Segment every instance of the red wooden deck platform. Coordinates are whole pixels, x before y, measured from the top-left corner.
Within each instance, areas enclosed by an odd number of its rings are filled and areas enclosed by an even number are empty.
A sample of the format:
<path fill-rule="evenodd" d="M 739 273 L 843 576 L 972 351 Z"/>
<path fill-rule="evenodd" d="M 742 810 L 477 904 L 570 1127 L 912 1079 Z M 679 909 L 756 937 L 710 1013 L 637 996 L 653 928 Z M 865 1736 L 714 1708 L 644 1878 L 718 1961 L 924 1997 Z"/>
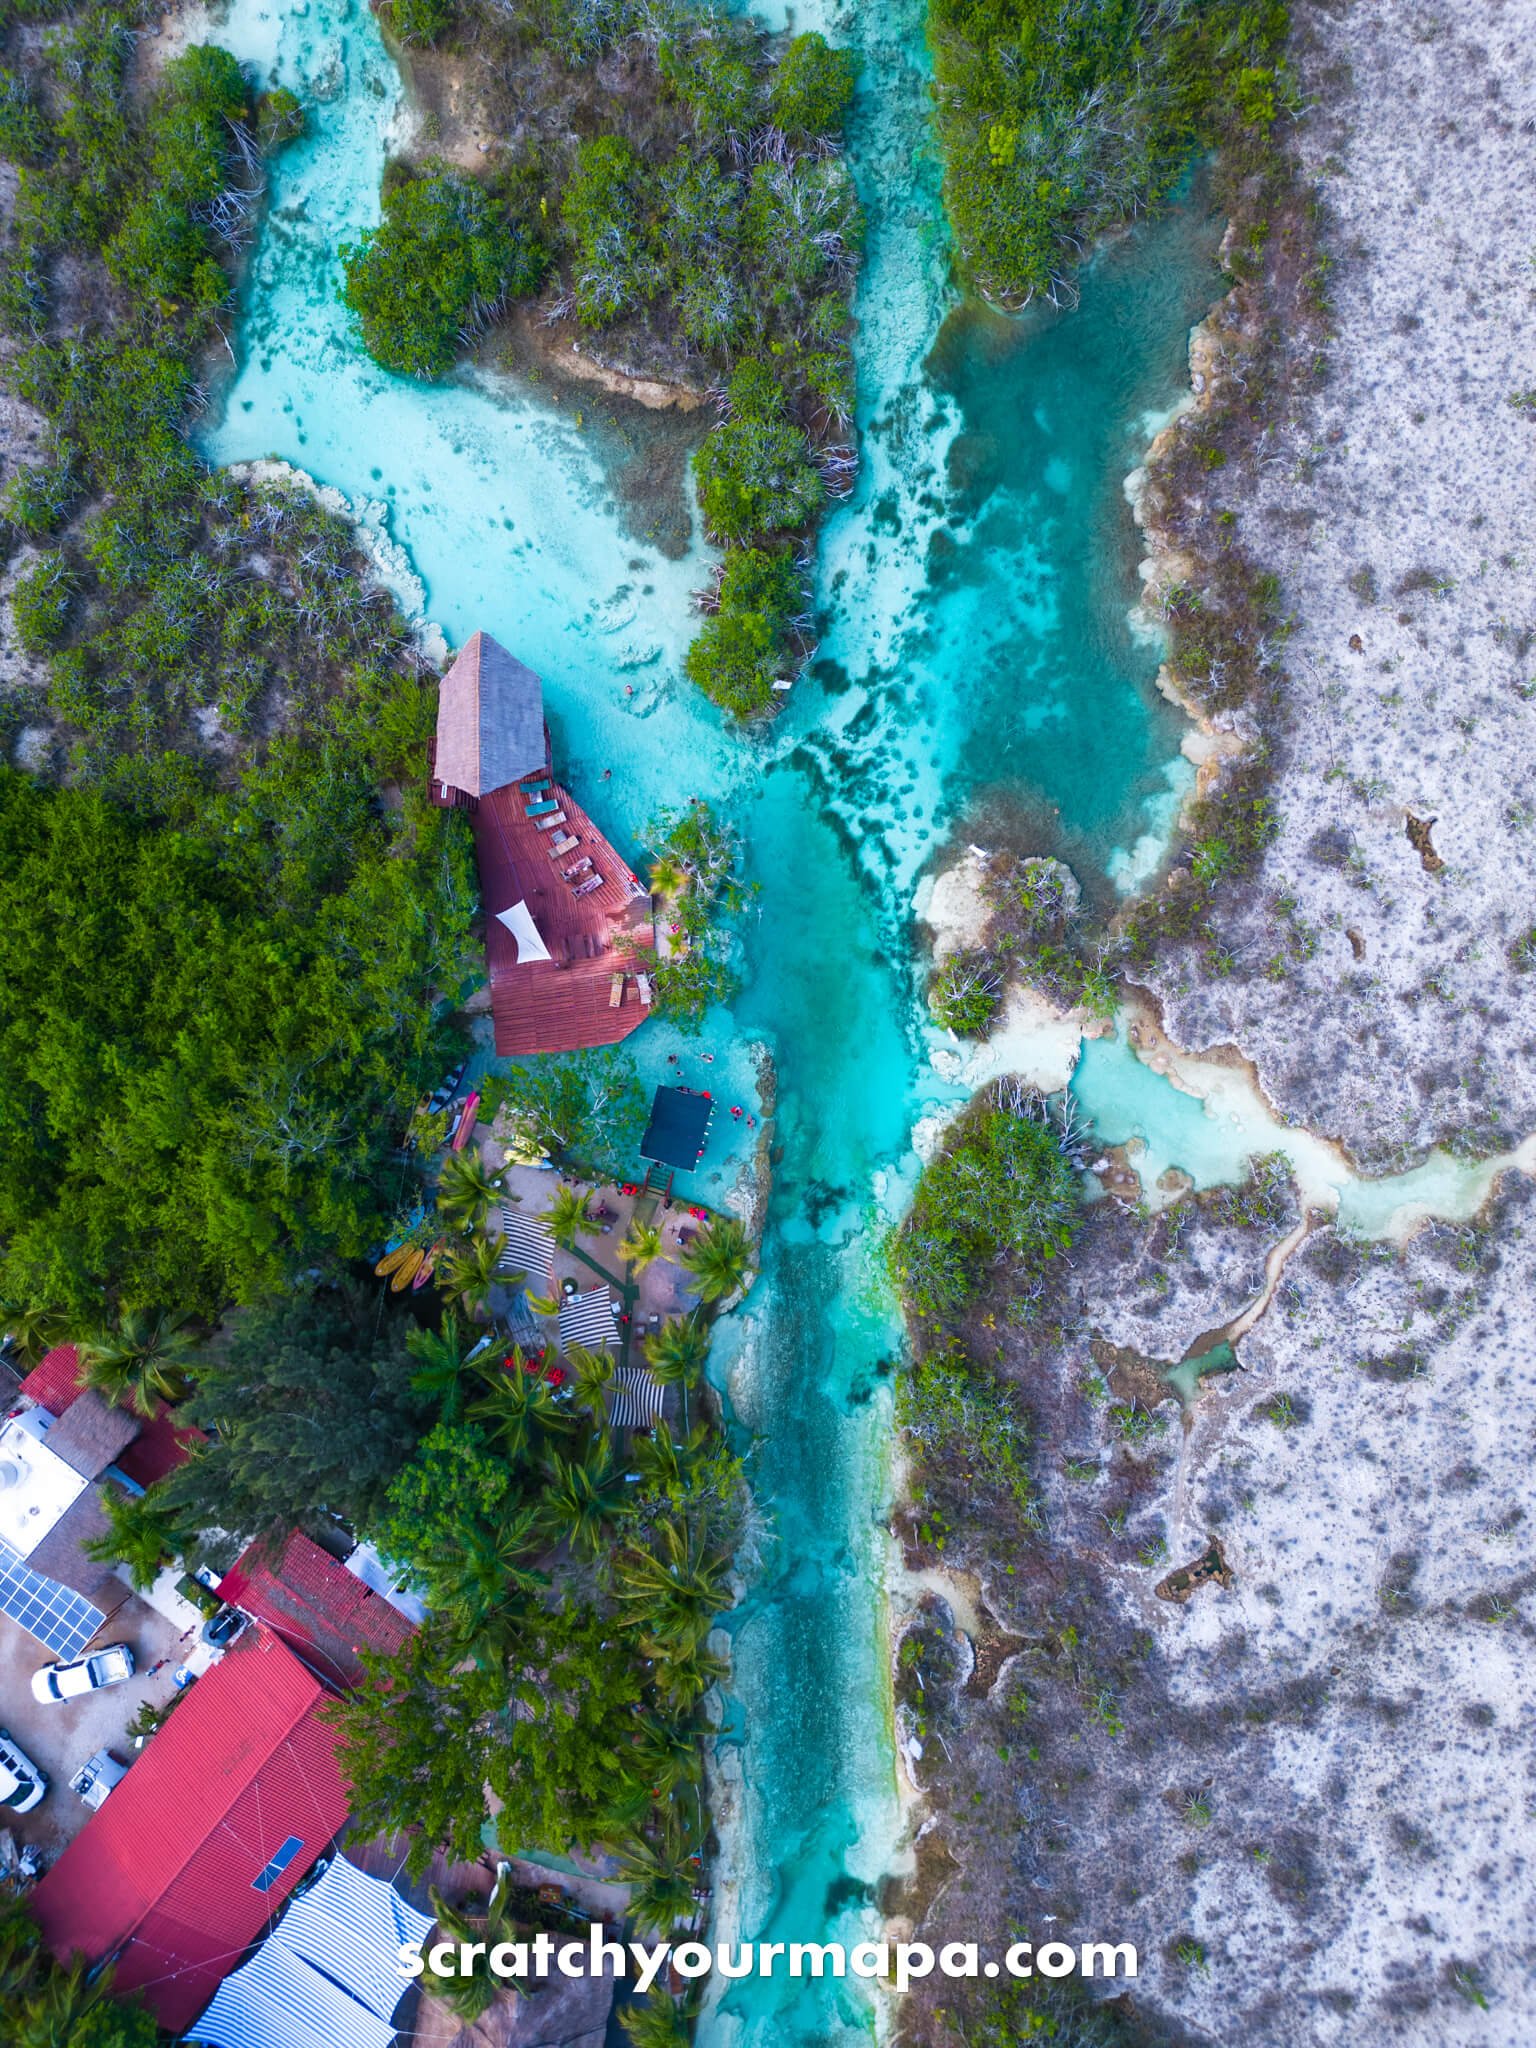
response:
<path fill-rule="evenodd" d="M 538 795 L 555 799 L 565 823 L 545 832 L 525 812 L 532 795 L 522 784 L 508 784 L 481 798 L 472 815 L 486 925 L 486 943 L 497 1056 L 558 1052 L 618 1043 L 647 1017 L 628 958 L 615 950 L 615 937 L 625 933 L 649 947 L 653 942 L 649 894 L 550 770 L 551 788 Z M 519 963 L 517 940 L 495 914 L 524 901 L 551 959 Z M 577 880 L 601 877 L 600 885 L 580 898 L 562 873 L 587 859 L 592 863 Z M 622 1005 L 611 1007 L 612 978 L 618 971 L 627 973 Z M 570 835 L 579 843 L 552 859 L 552 843 Z"/>

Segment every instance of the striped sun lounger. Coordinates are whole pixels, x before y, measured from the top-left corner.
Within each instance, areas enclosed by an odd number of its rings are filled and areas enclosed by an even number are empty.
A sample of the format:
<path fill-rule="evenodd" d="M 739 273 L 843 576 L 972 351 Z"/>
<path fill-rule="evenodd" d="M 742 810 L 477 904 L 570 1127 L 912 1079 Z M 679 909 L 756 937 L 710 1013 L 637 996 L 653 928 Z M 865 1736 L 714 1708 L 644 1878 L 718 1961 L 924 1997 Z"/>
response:
<path fill-rule="evenodd" d="M 578 837 L 568 833 L 562 833 L 548 849 L 551 859 L 558 859 L 576 847 L 579 843 Z"/>

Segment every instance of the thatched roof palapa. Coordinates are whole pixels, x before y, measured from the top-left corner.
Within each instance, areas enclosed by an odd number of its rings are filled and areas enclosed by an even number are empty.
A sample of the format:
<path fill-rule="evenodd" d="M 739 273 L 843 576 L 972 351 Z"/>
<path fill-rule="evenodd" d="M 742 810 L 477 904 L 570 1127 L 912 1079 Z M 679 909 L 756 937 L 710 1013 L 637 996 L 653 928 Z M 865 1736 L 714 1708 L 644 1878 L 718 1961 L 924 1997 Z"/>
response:
<path fill-rule="evenodd" d="M 434 776 L 442 785 L 477 798 L 545 768 L 547 760 L 540 678 L 484 631 L 475 631 L 440 682 Z"/>

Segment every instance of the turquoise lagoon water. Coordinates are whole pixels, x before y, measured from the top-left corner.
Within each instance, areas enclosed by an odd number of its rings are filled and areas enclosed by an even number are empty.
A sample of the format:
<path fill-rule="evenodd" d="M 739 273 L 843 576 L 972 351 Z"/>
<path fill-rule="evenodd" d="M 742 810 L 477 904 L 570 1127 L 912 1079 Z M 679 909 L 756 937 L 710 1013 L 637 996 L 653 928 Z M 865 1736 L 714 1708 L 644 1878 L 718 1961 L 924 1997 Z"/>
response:
<path fill-rule="evenodd" d="M 882 1584 L 895 1315 L 879 1273 L 879 1238 L 914 1176 L 913 1122 L 955 1092 L 933 1072 L 917 994 L 910 902 L 919 872 L 980 808 L 991 825 L 1067 849 L 1090 887 L 1106 892 L 1145 862 L 1182 778 L 1176 724 L 1149 687 L 1157 654 L 1129 631 L 1134 541 L 1119 485 L 1145 445 L 1145 416 L 1175 396 L 1189 323 L 1212 297 L 1211 228 L 1193 208 L 1109 252 L 1091 274 L 1079 314 L 1019 323 L 954 313 L 927 118 L 918 0 L 856 10 L 847 29 L 866 56 L 849 149 L 870 222 L 857 315 L 864 469 L 856 497 L 828 523 L 819 570 L 824 633 L 816 665 L 767 737 L 732 737 L 678 674 L 707 549 L 672 562 L 628 531 L 591 439 L 533 395 L 468 376 L 427 390 L 385 376 L 362 357 L 336 299 L 336 246 L 377 219 L 381 163 L 399 111 L 399 77 L 357 0 L 239 1 L 212 32 L 263 74 L 297 89 L 314 108 L 309 138 L 279 160 L 241 324 L 238 369 L 203 444 L 221 462 L 278 456 L 342 492 L 398 551 L 400 587 L 455 642 L 484 625 L 541 671 L 560 754 L 619 844 L 657 803 L 707 795 L 738 819 L 762 894 L 743 931 L 745 986 L 732 1015 L 709 1020 L 707 1070 L 684 1044 L 689 1078 L 748 1103 L 755 1045 L 771 1049 L 777 1074 L 774 1175 L 760 1281 L 711 1362 L 754 1449 L 754 1481 L 769 1522 L 763 1568 L 732 1620 L 733 1667 L 725 1713 L 719 1932 L 741 1938 L 857 1939 L 876 1925 L 879 1884 L 900 1854 Z M 709 2043 L 829 2043 L 868 2036 L 873 2016 L 857 1984 L 731 1985 L 705 2018 Z M 681 1043 L 654 1023 L 633 1044 L 649 1079 Z"/>

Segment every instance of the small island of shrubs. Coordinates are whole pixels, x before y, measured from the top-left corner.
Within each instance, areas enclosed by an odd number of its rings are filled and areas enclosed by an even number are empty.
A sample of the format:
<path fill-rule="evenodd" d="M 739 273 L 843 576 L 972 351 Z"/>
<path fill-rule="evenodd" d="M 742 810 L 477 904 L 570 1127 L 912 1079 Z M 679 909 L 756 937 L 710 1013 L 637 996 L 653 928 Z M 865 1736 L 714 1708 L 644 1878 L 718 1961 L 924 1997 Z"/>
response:
<path fill-rule="evenodd" d="M 676 0 L 642 9 L 626 0 L 578 14 L 550 5 L 509 14 L 485 0 L 390 0 L 384 17 L 399 43 L 452 45 L 506 79 L 537 79 L 538 132 L 495 152 L 488 173 L 476 176 L 433 159 L 389 168 L 381 226 L 342 250 L 345 301 L 357 316 L 362 343 L 387 370 L 430 379 L 446 375 L 510 303 L 540 293 L 540 316 L 572 319 L 626 354 L 718 382 L 721 414 L 694 457 L 701 517 L 726 559 L 699 607 L 707 619 L 686 662 L 688 676 L 720 707 L 743 721 L 767 715 L 812 648 L 803 546 L 828 500 L 847 489 L 854 470 L 849 298 L 862 240 L 862 215 L 838 148 L 855 81 L 855 59 L 814 32 L 771 39 L 756 22 Z M 601 60 L 623 50 L 622 84 Z"/>

